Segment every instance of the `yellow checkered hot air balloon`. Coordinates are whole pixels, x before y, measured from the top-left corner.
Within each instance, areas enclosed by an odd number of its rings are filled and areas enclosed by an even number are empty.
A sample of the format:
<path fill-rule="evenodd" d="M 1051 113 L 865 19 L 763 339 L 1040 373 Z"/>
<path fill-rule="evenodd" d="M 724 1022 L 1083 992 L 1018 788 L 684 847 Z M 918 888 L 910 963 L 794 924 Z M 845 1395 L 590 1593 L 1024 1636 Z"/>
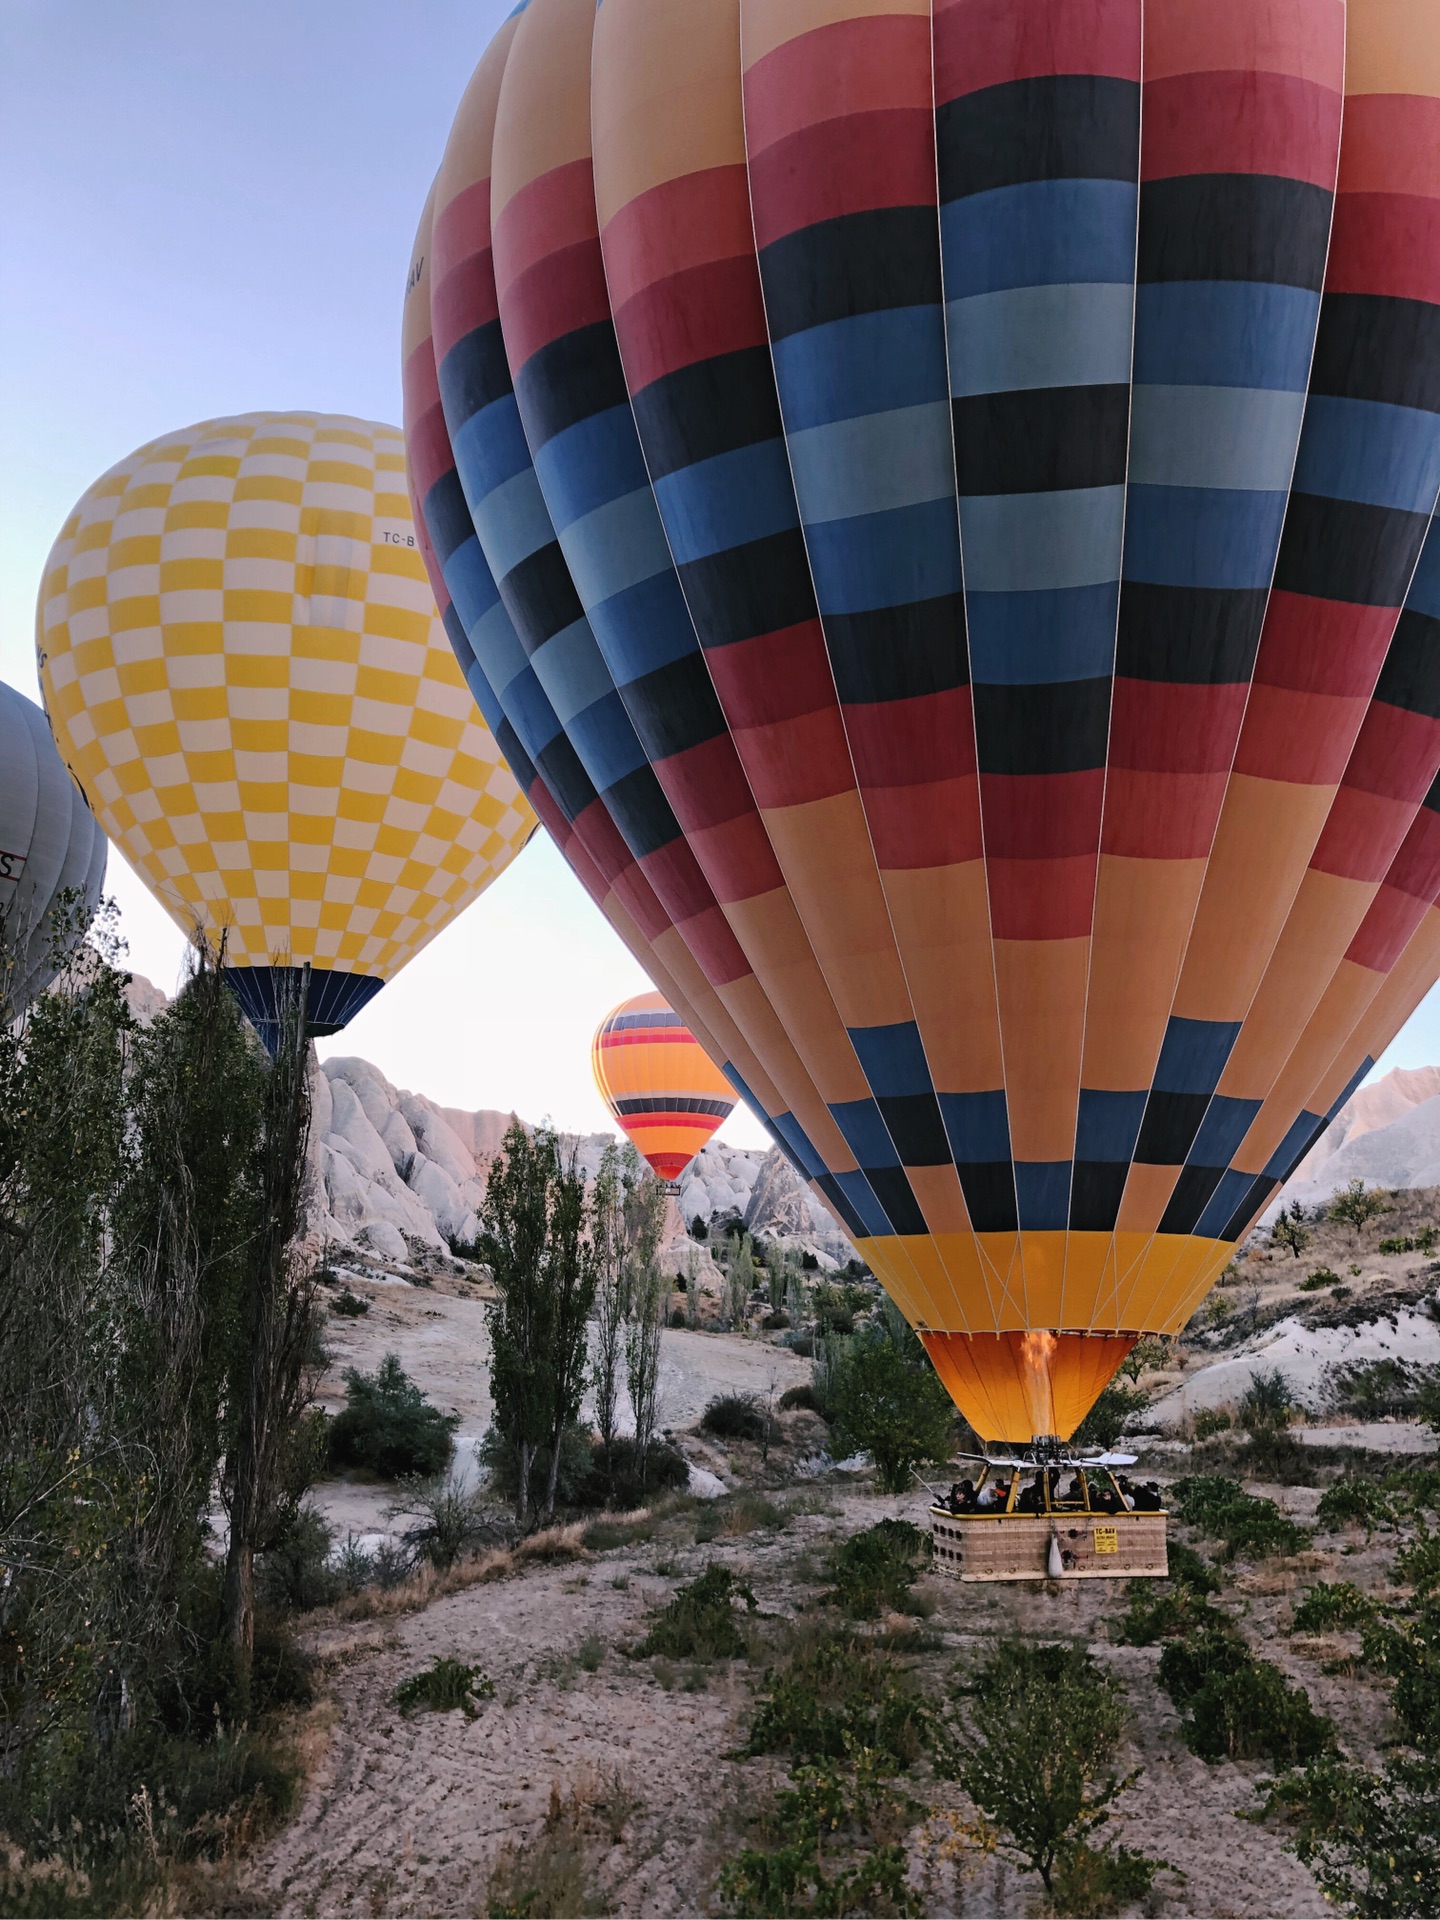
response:
<path fill-rule="evenodd" d="M 295 412 L 212 420 L 156 439 L 113 467 L 80 498 L 48 557 L 37 613 L 37 645 L 45 705 L 62 754 L 107 832 L 187 935 L 224 948 L 230 979 L 246 1012 L 273 1044 L 287 969 L 312 968 L 306 1017 L 312 1033 L 335 1032 L 510 863 L 533 831 L 534 817 L 469 694 L 436 610 L 410 513 L 402 437 L 396 429 L 348 417 Z"/>

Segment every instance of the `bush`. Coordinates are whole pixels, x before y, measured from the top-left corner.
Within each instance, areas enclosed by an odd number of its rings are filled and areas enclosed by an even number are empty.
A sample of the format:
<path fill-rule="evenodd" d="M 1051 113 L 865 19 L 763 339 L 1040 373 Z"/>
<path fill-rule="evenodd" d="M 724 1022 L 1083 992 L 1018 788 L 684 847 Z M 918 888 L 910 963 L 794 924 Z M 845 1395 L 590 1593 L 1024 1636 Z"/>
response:
<path fill-rule="evenodd" d="M 1207 1596 L 1218 1592 L 1220 1583 L 1201 1557 L 1180 1543 L 1168 1543 L 1169 1577 L 1163 1584 L 1147 1580 L 1131 1582 L 1127 1591 L 1128 1608 L 1119 1623 L 1118 1639 L 1125 1644 L 1141 1646 L 1207 1629 L 1211 1622 L 1224 1622 L 1207 1604 Z"/>
<path fill-rule="evenodd" d="M 1266 1758 L 1291 1765 L 1313 1759 L 1334 1744 L 1332 1723 L 1314 1712 L 1303 1689 L 1291 1686 L 1273 1663 L 1256 1660 L 1233 1627 L 1216 1625 L 1166 1646 L 1160 1660 L 1158 1680 L 1184 1714 L 1181 1731 L 1194 1752 L 1207 1761 Z"/>
<path fill-rule="evenodd" d="M 896 1314 L 888 1313 L 881 1326 L 854 1340 L 838 1361 L 830 1403 L 839 1445 L 864 1451 L 874 1459 L 879 1484 L 885 1492 L 898 1494 L 908 1490 L 916 1467 L 925 1462 L 944 1463 L 953 1449 L 955 1409 L 917 1338 Z"/>
<path fill-rule="evenodd" d="M 1238 1412 L 1239 1424 L 1251 1434 L 1281 1430 L 1288 1426 L 1294 1411 L 1293 1392 L 1289 1380 L 1279 1368 L 1257 1370 L 1239 1403 Z"/>
<path fill-rule="evenodd" d="M 578 1421 L 569 1423 L 562 1431 L 556 1486 L 557 1505 L 568 1507 L 604 1504 L 603 1493 L 590 1498 L 594 1459 L 591 1434 L 587 1426 Z M 519 1449 L 493 1424 L 475 1447 L 477 1461 L 488 1473 L 486 1494 L 498 1502 L 516 1505 L 519 1485 Z M 539 1511 L 548 1483 L 550 1448 L 544 1445 L 537 1447 L 532 1457 L 529 1488 L 531 1512 Z"/>
<path fill-rule="evenodd" d="M 1203 1475 L 1182 1478 L 1171 1488 L 1172 1501 L 1181 1518 L 1222 1543 L 1226 1559 L 1245 1552 L 1258 1557 L 1303 1550 L 1309 1539 L 1308 1533 L 1267 1498 L 1246 1493 L 1235 1481 L 1220 1475 Z"/>
<path fill-rule="evenodd" d="M 750 1441 L 763 1444 L 771 1438 L 772 1423 L 768 1412 L 750 1395 L 731 1393 L 714 1398 L 704 1410 L 700 1423 L 703 1430 L 724 1439 Z"/>
<path fill-rule="evenodd" d="M 1325 1490 L 1318 1504 L 1316 1518 L 1320 1531 L 1335 1532 L 1352 1525 L 1363 1526 L 1368 1538 L 1377 1526 L 1393 1526 L 1395 1519 L 1392 1501 L 1386 1491 L 1373 1482 L 1353 1477 L 1344 1477 Z"/>
<path fill-rule="evenodd" d="M 1409 1741 L 1428 1752 L 1440 1745 L 1440 1605 L 1430 1602 L 1421 1605 L 1413 1615 L 1376 1618 L 1362 1625 L 1362 1653 L 1367 1665 L 1395 1679 L 1392 1707 Z"/>
<path fill-rule="evenodd" d="M 1232 1417 L 1228 1410 L 1221 1408 L 1205 1408 L 1197 1411 L 1193 1420 L 1194 1435 L 1197 1441 L 1203 1441 L 1231 1428 L 1233 1424 Z"/>
<path fill-rule="evenodd" d="M 636 1650 L 639 1656 L 659 1656 L 706 1661 L 732 1658 L 745 1653 L 747 1644 L 737 1625 L 734 1609 L 737 1600 L 745 1601 L 748 1612 L 754 1612 L 758 1606 L 751 1587 L 738 1581 L 730 1570 L 713 1562 L 697 1579 L 682 1587 L 661 1612 L 653 1616 L 649 1632 Z"/>
<path fill-rule="evenodd" d="M 827 1635 L 799 1648 L 784 1664 L 766 1673 L 767 1696 L 756 1709 L 744 1751 L 747 1755 L 786 1752 L 795 1764 L 811 1764 L 844 1757 L 858 1747 L 884 1755 L 895 1768 L 908 1768 L 920 1755 L 928 1737 L 929 1719 L 911 1676 L 873 1643 L 843 1633 Z"/>
<path fill-rule="evenodd" d="M 468 1718 L 474 1718 L 478 1712 L 477 1701 L 494 1697 L 495 1687 L 479 1665 L 468 1665 L 452 1657 L 437 1657 L 429 1668 L 421 1671 L 402 1683 L 393 1694 L 394 1702 L 401 1712 L 462 1710 Z"/>
<path fill-rule="evenodd" d="M 687 1325 L 687 1317 L 683 1308 L 675 1307 L 671 1312 L 669 1318 L 669 1326 L 673 1329 L 684 1329 Z"/>
<path fill-rule="evenodd" d="M 1112 1381 L 1104 1389 L 1071 1438 L 1070 1445 L 1077 1451 L 1101 1450 L 1109 1452 L 1118 1442 L 1130 1417 L 1148 1406 L 1150 1397 L 1146 1391 Z"/>
<path fill-rule="evenodd" d="M 340 1317 L 360 1317 L 366 1315 L 371 1309 L 369 1300 L 357 1295 L 347 1285 L 330 1303 L 330 1313 Z"/>
<path fill-rule="evenodd" d="M 1050 1894 L 1057 1860 L 1082 1843 L 1108 1816 L 1108 1808 L 1129 1783 L 1110 1771 L 1127 1720 L 1121 1692 L 1079 1647 L 1004 1641 L 965 1689 L 970 1705 L 958 1741 L 956 1773 L 965 1791 L 1007 1836 L 1011 1851 L 1040 1876 Z"/>
<path fill-rule="evenodd" d="M 790 1514 L 763 1494 L 755 1491 L 742 1491 L 707 1503 L 696 1516 L 695 1535 L 697 1543 L 707 1543 L 723 1536 L 732 1538 L 761 1529 L 782 1529 L 789 1524 Z"/>
<path fill-rule="evenodd" d="M 1350 1582 L 1329 1583 L 1321 1582 L 1309 1589 L 1294 1613 L 1291 1630 L 1303 1633 L 1319 1633 L 1362 1624 L 1373 1616 L 1374 1606 L 1361 1591 Z"/>
<path fill-rule="evenodd" d="M 332 1602 L 341 1590 L 342 1583 L 338 1571 L 329 1563 L 334 1545 L 334 1531 L 318 1512 L 304 1505 L 295 1514 L 278 1542 L 256 1558 L 255 1577 L 257 1598 L 263 1605 L 279 1610 L 309 1611 Z"/>
<path fill-rule="evenodd" d="M 847 1289 L 842 1289 L 826 1284 L 821 1284 L 814 1287 L 812 1307 L 815 1319 L 822 1334 L 848 1336 L 854 1332 L 855 1309 Z"/>
<path fill-rule="evenodd" d="M 570 1486 L 565 1503 L 589 1510 L 606 1507 L 627 1513 L 669 1493 L 685 1491 L 689 1484 L 689 1466 L 683 1454 L 671 1444 L 653 1438 L 648 1449 L 645 1482 L 641 1484 L 634 1436 L 618 1436 L 610 1446 L 608 1460 L 603 1442 L 597 1440 L 589 1444 L 589 1469 L 583 1480 Z"/>
<path fill-rule="evenodd" d="M 1272 1783 L 1264 1814 L 1283 1817 L 1295 1831 L 1292 1848 L 1314 1873 L 1327 1898 L 1360 1915 L 1404 1917 L 1440 1913 L 1440 1764 L 1432 1757 L 1390 1759 L 1382 1773 L 1371 1773 L 1328 1754 L 1303 1772 L 1291 1772 Z"/>
<path fill-rule="evenodd" d="M 932 1556 L 933 1544 L 929 1533 L 904 1520 L 886 1519 L 842 1542 L 831 1556 L 830 1569 L 836 1587 L 824 1598 L 838 1603 L 852 1618 L 873 1619 L 886 1610 L 905 1610 L 909 1590 Z"/>
<path fill-rule="evenodd" d="M 1297 1283 L 1299 1290 L 1307 1292 L 1315 1292 L 1340 1283 L 1340 1275 L 1327 1267 L 1321 1267 L 1311 1271 Z"/>
<path fill-rule="evenodd" d="M 820 1408 L 812 1385 L 807 1383 L 794 1386 L 785 1390 L 780 1397 L 778 1404 L 781 1411 L 805 1410 L 819 1414 Z"/>
<path fill-rule="evenodd" d="M 720 1873 L 719 1894 L 727 1909 L 740 1916 L 840 1915 L 859 1913 L 911 1915 L 921 1911 L 916 1893 L 908 1883 L 906 1849 L 893 1835 L 904 1830 L 917 1810 L 884 1787 L 866 1755 L 866 1764 L 847 1771 L 836 1764 L 796 1768 L 761 1825 L 766 1847 L 747 1846 Z"/>
<path fill-rule="evenodd" d="M 1167 1863 L 1147 1857 L 1142 1853 L 1119 1844 L 1096 1849 L 1081 1840 L 1059 1853 L 1052 1875 L 1052 1903 L 1056 1914 L 1083 1916 L 1111 1916 L 1136 1905 L 1151 1892 L 1156 1873 Z"/>
<path fill-rule="evenodd" d="M 771 1332 L 789 1329 L 792 1324 L 789 1313 L 783 1310 L 777 1309 L 766 1314 L 762 1319 L 761 1324 L 762 1330 Z"/>
<path fill-rule="evenodd" d="M 1326 1400 L 1337 1411 L 1368 1420 L 1415 1415 L 1427 1390 L 1433 1392 L 1440 1368 L 1419 1366 L 1391 1356 L 1378 1360 L 1333 1365 L 1325 1371 Z"/>
<path fill-rule="evenodd" d="M 368 1469 L 383 1478 L 396 1479 L 409 1475 L 431 1476 L 444 1471 L 450 1463 L 453 1436 L 459 1425 L 459 1414 L 441 1414 L 403 1370 L 397 1355 L 389 1353 L 373 1377 L 348 1368 L 345 1372 L 347 1405 L 330 1425 L 330 1455 L 335 1466 Z"/>
<path fill-rule="evenodd" d="M 1392 1210 L 1390 1204 L 1379 1190 L 1367 1190 L 1363 1179 L 1355 1178 L 1332 1200 L 1328 1216 L 1333 1220 L 1349 1224 L 1357 1236 L 1372 1219 Z"/>
<path fill-rule="evenodd" d="M 461 1476 L 453 1472 L 425 1481 L 414 1479 L 407 1481 L 407 1497 L 403 1503 L 388 1510 L 392 1517 L 410 1515 L 420 1522 L 406 1534 L 408 1547 L 441 1571 L 448 1570 L 471 1547 L 496 1529 L 483 1507 L 481 1489 L 468 1487 Z"/>

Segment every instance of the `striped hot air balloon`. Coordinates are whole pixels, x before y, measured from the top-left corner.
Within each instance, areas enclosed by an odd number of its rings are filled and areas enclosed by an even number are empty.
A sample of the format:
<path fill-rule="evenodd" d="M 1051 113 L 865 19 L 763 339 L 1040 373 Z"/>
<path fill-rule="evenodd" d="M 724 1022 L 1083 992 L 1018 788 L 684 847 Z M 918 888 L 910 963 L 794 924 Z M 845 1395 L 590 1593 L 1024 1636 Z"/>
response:
<path fill-rule="evenodd" d="M 267 1043 L 274 1044 L 291 970 L 309 966 L 307 1024 L 318 1035 L 337 1031 L 513 859 L 534 829 L 534 817 L 463 682 L 436 613 L 406 495 L 402 438 L 396 429 L 342 416 L 268 412 L 200 423 L 147 444 L 96 482 L 79 501 L 49 555 L 36 621 L 45 705 L 64 759 L 83 782 L 106 831 L 187 936 L 225 943 L 228 979 Z"/>
<path fill-rule="evenodd" d="M 632 951 L 884 1279 L 978 1431 L 994 1439 L 1069 1434 L 1138 1334 L 1183 1326 L 1263 1204 L 1440 973 L 1440 535 L 1426 542 L 1440 481 L 1440 11 L 1428 0 L 662 0 L 528 0 L 500 30 L 463 96 L 417 247 L 429 306 L 406 324 L 407 446 L 441 597 L 539 813 Z"/>
<path fill-rule="evenodd" d="M 727 1080 L 662 995 L 651 992 L 624 1000 L 599 1023 L 592 1045 L 592 1067 L 597 1089 L 615 1119 L 661 1181 L 675 1182 L 732 1111 L 737 1099 Z"/>

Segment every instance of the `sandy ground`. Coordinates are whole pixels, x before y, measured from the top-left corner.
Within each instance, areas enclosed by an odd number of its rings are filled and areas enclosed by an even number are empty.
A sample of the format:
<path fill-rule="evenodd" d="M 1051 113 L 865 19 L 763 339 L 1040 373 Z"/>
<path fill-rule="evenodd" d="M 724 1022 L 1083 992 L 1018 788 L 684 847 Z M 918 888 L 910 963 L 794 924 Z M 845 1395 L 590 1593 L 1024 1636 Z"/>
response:
<path fill-rule="evenodd" d="M 324 1336 L 332 1358 L 317 1398 L 333 1414 L 345 1404 L 344 1372 L 351 1367 L 372 1374 L 387 1352 L 397 1352 L 403 1366 L 438 1407 L 460 1414 L 455 1463 L 462 1471 L 471 1466 L 473 1443 L 488 1430 L 493 1410 L 489 1387 L 489 1340 L 481 1291 L 462 1282 L 432 1288 L 350 1279 L 352 1291 L 371 1302 L 368 1314 L 351 1318 L 329 1315 Z M 762 1400 L 810 1380 L 810 1363 L 760 1340 L 666 1328 L 661 1337 L 660 1425 L 679 1431 L 695 1425 L 710 1400 L 727 1391 L 753 1394 Z M 318 1485 L 311 1498 L 340 1536 L 367 1537 L 390 1529 L 385 1509 L 395 1500 L 395 1488 L 358 1476 L 348 1476 Z M 702 1462 L 707 1469 L 724 1468 L 707 1448 Z M 627 1406 L 622 1406 L 622 1426 L 634 1427 Z"/>
<path fill-rule="evenodd" d="M 376 1651 L 337 1672 L 338 1724 L 298 1819 L 250 1864 L 248 1893 L 276 1914 L 471 1914 L 482 1912 L 487 1876 L 500 1844 L 538 1831 L 552 1795 L 620 1788 L 635 1800 L 616 1845 L 599 1848 L 594 1868 L 614 1914 L 657 1915 L 710 1911 L 718 1869 L 739 1842 L 736 1812 L 776 1780 L 773 1761 L 734 1759 L 761 1675 L 743 1660 L 720 1667 L 693 1693 L 618 1649 L 639 1640 L 648 1610 L 716 1559 L 751 1578 L 765 1615 L 788 1618 L 816 1598 L 826 1543 L 892 1512 L 922 1520 L 923 1507 L 832 1484 L 808 1491 L 787 1528 L 697 1546 L 688 1515 L 666 1523 L 655 1540 L 452 1595 L 409 1617 L 322 1632 L 320 1650 Z M 1160 1650 L 1110 1645 L 1104 1627 L 1125 1605 L 1122 1583 L 1089 1583 L 1054 1594 L 1021 1585 L 978 1587 L 929 1579 L 943 1651 L 925 1662 L 937 1688 L 961 1660 L 1010 1631 L 1084 1641 L 1124 1686 L 1133 1709 L 1131 1748 L 1121 1763 L 1145 1769 L 1113 1821 L 1112 1836 L 1172 1863 L 1147 1911 L 1178 1915 L 1320 1917 L 1328 1906 L 1312 1879 L 1270 1830 L 1247 1821 L 1265 1764 L 1206 1766 L 1182 1744 L 1175 1711 L 1154 1680 Z M 1038 1887 L 1033 1877 L 984 1855 L 966 1856 L 959 1869 L 917 1866 L 928 1913 L 1019 1916 L 1034 1910 Z M 390 1702 L 396 1685 L 440 1654 L 484 1664 L 497 1691 L 472 1722 L 459 1713 L 400 1716 Z M 1269 1569 L 1240 1584 L 1228 1603 L 1254 1635 L 1268 1639 L 1328 1555 L 1313 1555 L 1305 1568 Z M 1310 1687 L 1317 1707 L 1356 1716 L 1356 1683 L 1325 1679 L 1318 1661 L 1283 1645 L 1264 1648 Z M 963 1808 L 958 1789 L 943 1783 L 920 1787 L 932 1806 Z M 607 1649 L 597 1672 L 584 1671 L 575 1657 L 590 1635 Z M 1379 1735 L 1385 1711 L 1377 1694 L 1361 1715 Z M 1314 1492 L 1286 1490 L 1297 1513 L 1314 1506 Z M 925 1858 L 924 1828 L 911 1832 L 912 1858 Z"/>

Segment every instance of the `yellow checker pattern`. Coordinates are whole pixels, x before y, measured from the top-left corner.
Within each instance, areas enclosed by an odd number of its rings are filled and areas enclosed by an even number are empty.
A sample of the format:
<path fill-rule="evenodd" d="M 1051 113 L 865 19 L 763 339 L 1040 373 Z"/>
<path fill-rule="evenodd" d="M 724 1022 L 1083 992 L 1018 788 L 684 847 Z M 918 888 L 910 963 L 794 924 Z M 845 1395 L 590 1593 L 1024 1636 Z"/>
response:
<path fill-rule="evenodd" d="M 469 693 L 436 610 L 412 520 L 399 430 L 343 416 L 264 412 L 203 423 L 146 445 L 91 486 L 67 520 L 48 558 L 36 616 L 43 699 L 62 754 L 107 832 L 188 936 L 227 934 L 232 965 L 302 964 L 389 979 L 506 868 L 537 822 Z"/>

